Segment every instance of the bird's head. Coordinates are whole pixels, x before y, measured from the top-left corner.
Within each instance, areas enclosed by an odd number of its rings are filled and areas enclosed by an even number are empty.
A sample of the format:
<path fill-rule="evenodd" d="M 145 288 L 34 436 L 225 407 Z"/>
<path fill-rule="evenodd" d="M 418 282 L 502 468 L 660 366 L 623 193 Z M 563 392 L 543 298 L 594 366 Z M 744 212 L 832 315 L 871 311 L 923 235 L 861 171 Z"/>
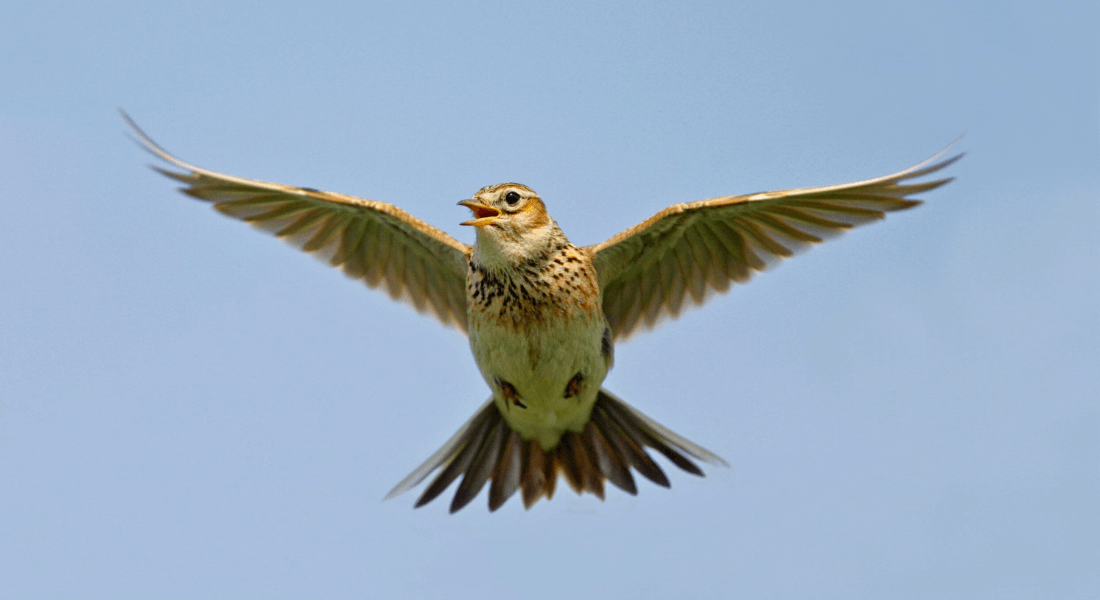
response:
<path fill-rule="evenodd" d="M 515 183 L 505 183 L 482 188 L 471 199 L 460 201 L 459 205 L 469 208 L 473 213 L 474 219 L 461 223 L 477 228 L 476 250 L 484 263 L 510 262 L 514 263 L 521 262 L 545 251 L 549 245 L 557 226 L 549 216 L 543 203 L 537 194 L 526 186 Z"/>

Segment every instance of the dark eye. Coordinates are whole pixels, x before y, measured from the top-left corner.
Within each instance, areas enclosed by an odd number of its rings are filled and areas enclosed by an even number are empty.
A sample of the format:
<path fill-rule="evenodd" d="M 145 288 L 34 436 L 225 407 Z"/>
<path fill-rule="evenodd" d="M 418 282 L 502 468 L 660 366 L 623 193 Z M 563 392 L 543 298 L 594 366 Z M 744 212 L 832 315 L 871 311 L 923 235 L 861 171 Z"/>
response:
<path fill-rule="evenodd" d="M 505 196 L 505 201 L 511 206 L 516 205 L 520 200 L 520 195 L 515 191 L 509 191 Z"/>

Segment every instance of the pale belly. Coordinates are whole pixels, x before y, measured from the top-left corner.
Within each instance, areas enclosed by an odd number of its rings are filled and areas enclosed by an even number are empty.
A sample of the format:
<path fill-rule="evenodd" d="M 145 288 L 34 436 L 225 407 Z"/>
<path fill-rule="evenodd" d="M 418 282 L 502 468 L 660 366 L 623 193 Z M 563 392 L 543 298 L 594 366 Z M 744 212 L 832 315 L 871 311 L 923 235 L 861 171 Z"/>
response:
<path fill-rule="evenodd" d="M 588 421 L 597 393 L 610 365 L 610 356 L 604 352 L 603 336 L 606 326 L 602 314 L 583 314 L 560 320 L 559 324 L 517 328 L 472 318 L 469 331 L 471 348 L 483 377 L 493 390 L 494 400 L 504 419 L 523 439 L 536 439 L 545 450 L 556 446 L 564 431 L 580 432 Z"/>

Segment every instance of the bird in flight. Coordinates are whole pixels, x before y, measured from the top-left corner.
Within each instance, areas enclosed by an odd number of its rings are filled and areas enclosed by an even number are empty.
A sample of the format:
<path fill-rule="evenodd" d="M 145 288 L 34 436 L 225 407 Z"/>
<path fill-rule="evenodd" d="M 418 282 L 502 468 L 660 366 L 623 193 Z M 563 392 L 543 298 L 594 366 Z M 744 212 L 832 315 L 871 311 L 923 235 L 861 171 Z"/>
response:
<path fill-rule="evenodd" d="M 631 469 L 664 488 L 670 481 L 646 449 L 658 452 L 683 471 L 704 475 L 692 459 L 724 466 L 722 458 L 667 429 L 600 386 L 613 364 L 615 343 L 705 301 L 793 253 L 853 227 L 920 204 L 911 196 L 943 186 L 953 178 L 926 179 L 962 157 L 942 158 L 946 150 L 917 165 L 891 175 L 847 184 L 715 198 L 670 206 L 644 222 L 594 246 L 578 247 L 567 239 L 532 188 L 516 183 L 491 184 L 458 204 L 470 209 L 477 240 L 470 247 L 391 204 L 308 188 L 237 178 L 188 164 L 167 153 L 122 113 L 143 147 L 176 169 L 152 167 L 182 184 L 182 193 L 211 203 L 218 211 L 271 233 L 374 287 L 467 334 L 478 368 L 493 394 L 456 434 L 390 492 L 387 499 L 410 490 L 438 470 L 417 501 L 417 508 L 435 499 L 461 476 L 449 508 L 452 513 L 467 505 L 489 482 L 488 507 L 493 512 L 519 490 L 527 509 L 543 496 L 552 497 L 560 474 L 576 493 L 590 492 L 603 499 L 605 481 L 633 495 L 638 492 Z"/>

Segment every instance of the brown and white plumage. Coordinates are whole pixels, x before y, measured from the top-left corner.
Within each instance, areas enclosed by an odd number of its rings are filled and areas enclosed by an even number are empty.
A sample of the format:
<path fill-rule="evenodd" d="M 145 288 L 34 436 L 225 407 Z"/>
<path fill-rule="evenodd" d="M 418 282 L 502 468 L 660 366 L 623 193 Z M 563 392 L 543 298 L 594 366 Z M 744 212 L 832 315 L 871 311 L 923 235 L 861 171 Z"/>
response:
<path fill-rule="evenodd" d="M 409 303 L 421 312 L 428 311 L 445 324 L 466 332 L 466 257 L 473 249 L 391 204 L 330 192 L 234 177 L 193 166 L 171 155 L 150 139 L 126 114 L 121 113 L 144 147 L 153 154 L 186 172 L 182 173 L 154 167 L 159 172 L 184 184 L 183 193 L 213 203 L 214 208 L 231 217 L 247 222 L 343 270 L 347 276 L 364 281 L 371 288 L 381 287 L 394 299 Z"/>
<path fill-rule="evenodd" d="M 712 294 L 726 292 L 732 283 L 742 283 L 774 262 L 858 225 L 883 218 L 886 212 L 908 209 L 921 203 L 908 197 L 950 183 L 952 177 L 910 184 L 903 183 L 939 171 L 961 158 L 962 154 L 937 162 L 946 150 L 913 167 L 884 177 L 840 185 L 715 198 L 670 206 L 646 221 L 600 243 L 586 248 L 594 257 L 603 296 L 603 307 L 616 339 L 626 338 L 640 327 L 652 328 L 664 318 L 678 316 L 686 304 L 702 305 Z"/>
<path fill-rule="evenodd" d="M 909 196 L 945 185 L 951 178 L 907 183 L 950 166 L 960 155 L 937 162 L 943 153 L 905 171 L 857 183 L 713 199 L 673 206 L 602 243 L 582 248 L 570 244 L 533 190 L 519 184 L 490 185 L 460 204 L 474 212 L 477 243 L 470 247 L 389 204 L 311 189 L 237 178 L 196 167 L 175 158 L 155 144 L 123 113 L 145 149 L 184 172 L 153 168 L 184 184 L 183 193 L 212 203 L 219 211 L 272 233 L 357 278 L 469 334 L 472 352 L 494 396 L 437 452 L 393 489 L 388 497 L 408 491 L 439 470 L 416 504 L 427 504 L 461 476 L 450 510 L 462 509 L 488 482 L 490 510 L 495 510 L 519 490 L 527 508 L 541 497 L 552 497 L 560 473 L 575 491 L 603 496 L 605 480 L 633 495 L 637 490 L 631 470 L 666 488 L 670 481 L 645 450 L 654 449 L 687 473 L 703 474 L 690 458 L 724 466 L 723 459 L 660 425 L 600 387 L 613 362 L 613 343 L 730 287 L 781 258 L 849 228 L 919 204 Z"/>

